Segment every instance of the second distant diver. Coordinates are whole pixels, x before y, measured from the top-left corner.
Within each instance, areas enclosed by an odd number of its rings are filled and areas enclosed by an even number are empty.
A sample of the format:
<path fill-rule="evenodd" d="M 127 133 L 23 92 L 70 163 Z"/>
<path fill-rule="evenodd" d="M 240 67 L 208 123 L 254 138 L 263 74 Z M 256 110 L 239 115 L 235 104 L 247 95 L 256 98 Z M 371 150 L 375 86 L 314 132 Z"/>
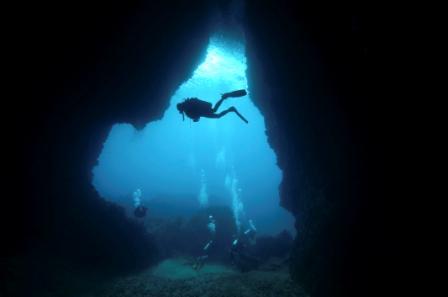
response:
<path fill-rule="evenodd" d="M 230 249 L 230 257 L 231 263 L 235 266 L 242 272 L 247 272 L 251 270 L 256 269 L 259 265 L 260 261 L 256 256 L 251 255 L 250 250 L 250 246 L 254 246 L 256 239 L 256 234 L 257 230 L 252 220 L 249 220 L 249 228 L 238 236 L 235 236 Z"/>
<path fill-rule="evenodd" d="M 135 217 L 140 218 L 142 218 L 146 216 L 147 211 L 147 207 L 143 206 L 144 205 L 140 205 L 135 208 L 134 213 Z"/>
<path fill-rule="evenodd" d="M 247 119 L 241 115 L 235 107 L 231 107 L 221 112 L 217 113 L 220 106 L 224 100 L 230 97 L 241 97 L 247 94 L 245 89 L 239 90 L 222 94 L 221 98 L 212 108 L 212 103 L 195 98 L 189 98 L 185 99 L 182 103 L 178 103 L 177 106 L 178 110 L 184 118 L 184 113 L 195 122 L 199 121 L 200 117 L 213 118 L 215 119 L 220 118 L 230 112 L 233 112 L 237 115 L 246 123 L 248 123 Z"/>
<path fill-rule="evenodd" d="M 140 188 L 139 188 L 135 190 L 132 195 L 133 196 L 134 206 L 135 207 L 134 212 L 134 216 L 138 218 L 144 218 L 146 215 L 148 209 L 146 208 L 148 207 L 143 206 L 141 202 L 142 192 Z"/>
<path fill-rule="evenodd" d="M 207 227 L 209 233 L 211 238 L 210 239 L 205 245 L 203 248 L 203 252 L 204 254 L 196 258 L 196 260 L 194 264 L 193 263 L 193 268 L 197 271 L 199 271 L 204 265 L 204 264 L 208 257 L 210 247 L 213 243 L 214 238 L 216 233 L 216 222 L 213 216 L 209 214 L 209 217 Z"/>

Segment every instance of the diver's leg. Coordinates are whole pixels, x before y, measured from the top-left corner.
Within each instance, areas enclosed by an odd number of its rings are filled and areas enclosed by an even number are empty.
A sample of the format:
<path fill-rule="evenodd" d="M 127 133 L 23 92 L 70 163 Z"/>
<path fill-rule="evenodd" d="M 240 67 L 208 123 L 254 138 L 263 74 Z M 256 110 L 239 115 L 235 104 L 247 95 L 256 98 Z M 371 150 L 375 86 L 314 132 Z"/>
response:
<path fill-rule="evenodd" d="M 204 256 L 199 256 L 197 259 L 197 264 L 195 270 L 198 271 L 204 266 L 205 262 L 208 257 L 208 255 L 202 255 Z"/>
<path fill-rule="evenodd" d="M 230 109 L 234 112 L 246 123 L 248 123 L 248 120 L 240 114 L 236 108 L 234 107 L 230 107 L 232 108 L 228 108 Z"/>
<path fill-rule="evenodd" d="M 213 118 L 220 118 L 222 117 L 231 111 L 233 110 L 230 108 L 227 109 L 219 113 L 211 115 L 210 117 Z"/>
<path fill-rule="evenodd" d="M 202 269 L 205 263 L 205 258 L 202 258 L 198 268 L 198 270 Z"/>
<path fill-rule="evenodd" d="M 215 105 L 212 109 L 213 113 L 215 113 L 219 108 L 222 103 L 226 98 L 227 97 L 222 96 L 221 98 Z"/>
<path fill-rule="evenodd" d="M 211 118 L 220 118 L 227 114 L 227 113 L 231 112 L 235 112 L 244 122 L 248 123 L 247 119 L 246 119 L 237 111 L 235 107 L 231 107 L 221 112 L 216 114 L 217 113 L 211 113 L 202 115 L 202 117 Z"/>
<path fill-rule="evenodd" d="M 199 255 L 195 260 L 195 264 L 194 262 L 193 267 L 194 270 L 198 270 L 200 265 L 200 262 L 201 260 Z"/>
<path fill-rule="evenodd" d="M 246 90 L 238 90 L 236 91 L 229 92 L 221 95 L 221 99 L 216 103 L 212 110 L 213 110 L 214 114 L 216 112 L 224 100 L 230 97 L 241 97 L 247 95 L 247 94 Z"/>
<path fill-rule="evenodd" d="M 200 116 L 207 118 L 212 118 L 217 119 L 215 118 L 220 118 L 222 115 L 219 114 L 225 113 L 224 114 L 228 112 L 227 110 L 225 111 L 224 111 L 218 114 L 214 113 L 210 113 L 202 115 Z"/>

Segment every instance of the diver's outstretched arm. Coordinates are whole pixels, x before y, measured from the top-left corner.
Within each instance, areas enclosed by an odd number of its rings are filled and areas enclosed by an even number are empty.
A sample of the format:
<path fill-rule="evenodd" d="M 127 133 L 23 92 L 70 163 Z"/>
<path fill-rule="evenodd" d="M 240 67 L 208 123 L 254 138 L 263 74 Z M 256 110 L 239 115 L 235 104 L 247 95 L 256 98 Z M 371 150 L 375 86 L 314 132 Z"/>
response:
<path fill-rule="evenodd" d="M 216 103 L 212 110 L 215 114 L 216 113 L 222 103 L 227 97 L 223 97 L 225 96 L 223 95 L 220 100 Z"/>

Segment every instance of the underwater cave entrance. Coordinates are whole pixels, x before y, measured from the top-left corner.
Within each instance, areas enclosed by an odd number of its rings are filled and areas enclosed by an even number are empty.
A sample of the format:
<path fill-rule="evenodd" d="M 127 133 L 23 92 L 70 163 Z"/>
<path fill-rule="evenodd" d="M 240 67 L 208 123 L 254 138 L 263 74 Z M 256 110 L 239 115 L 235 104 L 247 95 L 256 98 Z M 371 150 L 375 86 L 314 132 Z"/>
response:
<path fill-rule="evenodd" d="M 142 131 L 137 131 L 131 124 L 116 124 L 112 128 L 99 158 L 98 164 L 93 170 L 93 185 L 103 198 L 123 206 L 130 215 L 135 205 L 141 203 L 149 208 L 149 216 L 166 217 L 190 216 L 201 209 L 210 206 L 227 206 L 232 209 L 236 225 L 244 229 L 250 219 L 255 223 L 259 234 L 274 235 L 286 229 L 294 234 L 294 217 L 280 206 L 279 190 L 282 174 L 276 163 L 276 155 L 267 142 L 266 130 L 263 116 L 251 100 L 246 76 L 246 61 L 244 44 L 220 37 L 212 37 L 210 41 L 205 59 L 197 68 L 190 79 L 180 86 L 170 100 L 170 105 L 161 120 L 148 123 Z M 184 122 L 175 105 L 188 97 L 195 97 L 214 103 L 219 100 L 222 93 L 233 91 L 239 89 L 248 89 L 248 96 L 225 100 L 219 110 L 234 106 L 249 120 L 249 124 L 244 123 L 235 114 L 230 113 L 219 119 L 201 118 L 200 122 L 192 122 L 187 117 Z"/>

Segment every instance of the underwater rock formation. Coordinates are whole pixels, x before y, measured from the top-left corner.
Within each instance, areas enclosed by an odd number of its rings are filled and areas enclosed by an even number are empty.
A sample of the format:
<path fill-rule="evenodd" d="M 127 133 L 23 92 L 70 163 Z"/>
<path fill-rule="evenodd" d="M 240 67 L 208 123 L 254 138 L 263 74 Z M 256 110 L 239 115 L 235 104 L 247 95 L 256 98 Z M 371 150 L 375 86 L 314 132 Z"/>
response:
<path fill-rule="evenodd" d="M 262 261 L 266 261 L 273 257 L 280 258 L 288 259 L 290 255 L 289 255 L 293 246 L 293 238 L 291 234 L 287 231 L 283 231 L 276 236 L 260 236 L 256 238 L 256 243 L 251 249 L 251 253 Z"/>
<path fill-rule="evenodd" d="M 213 242 L 207 252 L 210 261 L 220 261 L 224 263 L 229 262 L 229 252 L 234 236 L 237 232 L 233 216 L 232 211 L 229 207 L 215 207 L 202 208 L 189 219 L 179 217 L 173 220 L 165 219 L 148 219 L 146 224 L 149 232 L 153 235 L 159 251 L 159 256 L 163 259 L 178 256 L 200 256 L 204 253 L 203 248 L 211 238 L 208 228 L 209 216 L 212 215 L 215 221 L 216 227 L 216 231 L 213 237 Z"/>
<path fill-rule="evenodd" d="M 268 267 L 285 267 L 289 262 L 291 249 L 293 244 L 293 237 L 289 232 L 284 231 L 275 236 L 259 236 L 252 239 L 243 232 L 238 233 L 232 211 L 230 207 L 211 207 L 200 210 L 189 219 L 181 217 L 172 219 L 166 218 L 149 218 L 145 221 L 145 225 L 148 231 L 152 236 L 157 247 L 157 259 L 166 259 L 178 257 L 183 257 L 192 259 L 204 254 L 204 246 L 207 246 L 207 262 L 220 263 L 228 265 L 235 265 L 231 253 L 232 245 L 236 239 L 245 241 L 245 245 L 242 251 L 246 256 L 254 260 L 254 263 L 246 263 L 244 271 L 249 271 L 254 270 L 261 266 Z M 213 216 L 215 232 L 211 237 L 208 229 L 209 221 L 209 216 Z"/>
<path fill-rule="evenodd" d="M 138 128 L 148 121 L 160 117 L 168 104 L 166 100 L 177 86 L 189 76 L 203 56 L 208 42 L 211 8 L 209 1 L 198 1 L 193 4 L 180 1 L 161 3 L 130 1 L 124 3 L 74 3 L 68 10 L 63 3 L 48 3 L 30 4 L 21 15 L 26 21 L 16 29 L 21 41 L 16 43 L 18 60 L 17 69 L 26 69 L 26 75 L 14 89 L 21 90 L 21 102 L 12 102 L 10 110 L 18 122 L 6 133 L 11 145 L 2 147 L 2 153 L 12 159 L 15 164 L 5 164 L 4 172 L 9 172 L 3 181 L 10 186 L 4 189 L 6 196 L 16 197 L 7 201 L 1 208 L 12 210 L 1 217 L 2 233 L 8 243 L 2 246 L 2 256 L 23 258 L 28 256 L 69 259 L 87 270 L 94 268 L 108 274 L 130 272 L 152 262 L 152 244 L 144 230 L 128 220 L 125 214 L 102 200 L 91 185 L 91 169 L 95 164 L 110 127 L 117 122 L 131 122 Z M 51 268 L 34 265 L 32 260 L 26 267 L 25 276 L 18 278 L 23 296 L 39 296 L 40 281 Z M 198 14 L 194 7 L 203 12 Z M 167 18 L 176 21 L 167 22 Z M 11 222 L 16 222 L 11 229 Z"/>
<path fill-rule="evenodd" d="M 13 88 L 15 93 L 20 92 L 20 100 L 12 102 L 13 128 L 6 133 L 9 145 L 2 146 L 2 154 L 15 162 L 6 166 L 5 197 L 15 197 L 5 202 L 6 215 L 1 218 L 2 234 L 7 238 L 3 257 L 18 257 L 45 249 L 45 256 L 67 258 L 104 271 L 114 270 L 129 271 L 151 263 L 151 240 L 141 228 L 130 222 L 122 212 L 101 200 L 90 184 L 90 172 L 95 163 L 111 125 L 118 122 L 128 122 L 140 127 L 149 120 L 160 118 L 175 87 L 187 78 L 202 57 L 212 30 L 209 20 L 213 4 L 222 9 L 227 1 L 167 1 L 159 4 L 131 2 L 125 4 L 90 5 L 76 4 L 69 10 L 52 5 L 37 3 L 23 14 L 30 24 L 20 29 L 16 69 L 28 71 Z M 348 296 L 363 290 L 387 258 L 383 247 L 388 245 L 382 233 L 389 217 L 385 218 L 377 208 L 369 208 L 373 199 L 385 199 L 376 188 L 382 186 L 371 181 L 377 173 L 368 170 L 380 157 L 371 158 L 369 154 L 377 145 L 368 136 L 372 129 L 364 92 L 366 59 L 363 42 L 352 28 L 350 16 L 335 13 L 343 4 L 309 8 L 302 4 L 298 9 L 281 1 L 247 1 L 245 27 L 247 41 L 248 74 L 251 91 L 255 102 L 265 117 L 269 140 L 278 157 L 278 163 L 282 170 L 281 203 L 295 215 L 297 232 L 290 267 L 292 277 L 314 296 Z M 43 268 L 30 264 L 29 282 L 22 286 L 28 295 L 38 296 L 36 292 Z M 379 118 L 385 113 L 376 104 L 371 112 Z M 375 131 L 383 132 L 386 125 L 383 121 Z M 387 209 L 397 209 L 391 200 Z"/>
<path fill-rule="evenodd" d="M 369 55 L 371 20 L 355 7 L 348 5 L 352 14 L 340 13 L 346 3 L 316 3 L 309 5 L 299 1 L 296 6 L 268 1 L 248 1 L 246 8 L 245 28 L 248 63 L 248 77 L 255 103 L 265 116 L 269 141 L 278 156 L 278 163 L 284 175 L 280 189 L 282 205 L 295 214 L 297 234 L 291 256 L 291 276 L 302 285 L 313 296 L 354 296 L 365 293 L 365 287 L 376 287 L 372 281 L 377 274 L 385 275 L 383 282 L 389 285 L 394 282 L 393 272 L 384 274 L 383 268 L 392 260 L 386 246 L 393 246 L 390 226 L 394 224 L 394 211 L 401 208 L 399 199 L 392 197 L 385 190 L 382 143 L 388 134 L 390 119 L 378 120 L 386 114 L 385 107 L 389 105 L 388 97 L 373 98 L 373 89 L 383 87 L 373 83 L 384 77 L 383 71 L 375 72 Z"/>

